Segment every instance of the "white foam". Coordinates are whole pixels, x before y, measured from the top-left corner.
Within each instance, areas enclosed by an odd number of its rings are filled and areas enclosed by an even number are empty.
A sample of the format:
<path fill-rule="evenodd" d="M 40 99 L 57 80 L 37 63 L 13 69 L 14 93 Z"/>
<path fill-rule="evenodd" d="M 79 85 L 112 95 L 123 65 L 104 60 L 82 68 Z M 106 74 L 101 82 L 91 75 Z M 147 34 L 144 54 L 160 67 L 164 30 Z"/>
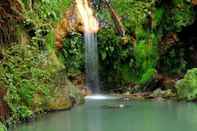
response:
<path fill-rule="evenodd" d="M 86 96 L 85 99 L 94 100 L 106 100 L 114 99 L 118 99 L 122 98 L 118 96 L 114 96 L 106 95 L 97 94 L 95 95 Z"/>

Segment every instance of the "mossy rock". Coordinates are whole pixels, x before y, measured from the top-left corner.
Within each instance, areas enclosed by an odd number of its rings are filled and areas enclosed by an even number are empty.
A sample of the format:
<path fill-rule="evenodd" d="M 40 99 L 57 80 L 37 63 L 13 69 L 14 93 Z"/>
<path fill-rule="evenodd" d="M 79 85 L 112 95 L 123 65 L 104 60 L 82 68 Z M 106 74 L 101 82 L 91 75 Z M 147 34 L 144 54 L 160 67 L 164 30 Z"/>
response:
<path fill-rule="evenodd" d="M 72 100 L 65 96 L 56 96 L 56 97 L 51 99 L 48 104 L 48 110 L 50 111 L 63 110 L 71 108 L 73 104 L 72 105 Z"/>
<path fill-rule="evenodd" d="M 192 100 L 197 100 L 197 68 L 192 68 L 194 69 L 189 70 L 186 75 L 185 75 L 183 79 L 179 80 L 176 84 L 177 94 L 180 99 L 183 99 L 191 101 Z"/>

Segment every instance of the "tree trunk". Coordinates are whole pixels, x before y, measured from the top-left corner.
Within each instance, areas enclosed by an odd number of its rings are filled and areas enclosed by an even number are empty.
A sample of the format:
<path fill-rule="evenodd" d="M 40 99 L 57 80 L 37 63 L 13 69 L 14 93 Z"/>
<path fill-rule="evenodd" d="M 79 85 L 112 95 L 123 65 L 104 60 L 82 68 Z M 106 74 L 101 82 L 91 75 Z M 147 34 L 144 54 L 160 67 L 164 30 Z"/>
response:
<path fill-rule="evenodd" d="M 110 3 L 105 0 L 103 0 L 105 4 L 106 4 L 108 8 L 110 13 L 111 13 L 111 16 L 113 20 L 118 33 L 122 36 L 125 36 L 125 30 L 120 18 L 110 4 Z"/>

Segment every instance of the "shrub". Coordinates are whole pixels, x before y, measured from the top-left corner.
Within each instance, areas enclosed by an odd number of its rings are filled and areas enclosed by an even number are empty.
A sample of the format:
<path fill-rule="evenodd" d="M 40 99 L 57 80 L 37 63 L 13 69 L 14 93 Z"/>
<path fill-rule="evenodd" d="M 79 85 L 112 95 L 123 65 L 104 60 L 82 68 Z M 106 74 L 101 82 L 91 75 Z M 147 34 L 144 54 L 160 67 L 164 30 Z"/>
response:
<path fill-rule="evenodd" d="M 179 80 L 176 84 L 177 94 L 180 99 L 192 100 L 196 100 L 197 98 L 197 68 L 192 68 L 194 69 L 189 70 L 186 75 L 185 75 L 183 79 Z"/>

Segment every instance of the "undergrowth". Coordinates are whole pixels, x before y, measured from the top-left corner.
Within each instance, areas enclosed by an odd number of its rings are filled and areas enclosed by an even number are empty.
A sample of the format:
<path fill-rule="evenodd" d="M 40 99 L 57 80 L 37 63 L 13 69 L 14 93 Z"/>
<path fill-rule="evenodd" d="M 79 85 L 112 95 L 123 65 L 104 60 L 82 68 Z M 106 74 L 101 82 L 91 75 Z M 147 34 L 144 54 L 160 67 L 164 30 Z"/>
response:
<path fill-rule="evenodd" d="M 7 91 L 7 94 L 5 99 L 7 102 L 12 113 L 12 115 L 11 119 L 19 119 L 19 118 L 23 119 L 28 117 L 32 115 L 33 112 L 35 107 L 33 106 L 42 106 L 45 104 L 44 101 L 39 105 L 35 105 L 34 101 L 35 97 L 36 94 L 40 94 L 43 98 L 44 99 L 48 99 L 49 96 L 50 98 L 50 91 L 54 86 L 52 81 L 51 76 L 53 72 L 52 67 L 49 67 L 50 64 L 47 55 L 47 53 L 41 52 L 36 48 L 32 46 L 27 46 L 17 45 L 8 49 L 2 50 L 3 58 L 1 61 L 0 70 L 0 77 L 1 83 Z"/>

